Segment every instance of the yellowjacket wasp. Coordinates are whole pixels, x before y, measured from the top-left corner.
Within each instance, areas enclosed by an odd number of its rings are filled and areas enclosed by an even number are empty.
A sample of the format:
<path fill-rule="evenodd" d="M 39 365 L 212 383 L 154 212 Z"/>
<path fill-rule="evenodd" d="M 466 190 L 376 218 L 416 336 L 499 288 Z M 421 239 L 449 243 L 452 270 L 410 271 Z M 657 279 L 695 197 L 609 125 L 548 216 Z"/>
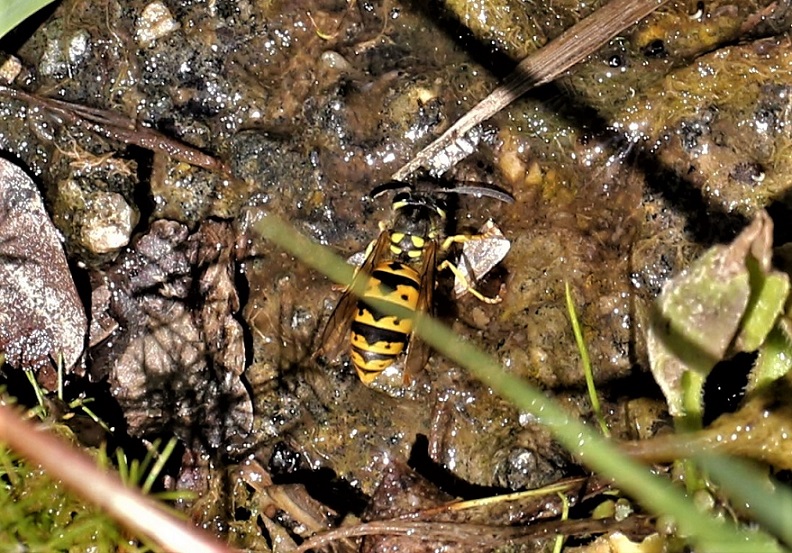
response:
<path fill-rule="evenodd" d="M 447 221 L 447 212 L 443 194 L 464 194 L 489 197 L 511 203 L 514 197 L 495 188 L 479 186 L 421 189 L 399 181 L 391 181 L 375 188 L 368 196 L 375 198 L 388 190 L 399 190 L 392 200 L 392 217 L 389 224 L 381 224 L 381 234 L 368 247 L 365 260 L 356 273 L 355 279 L 370 276 L 360 299 L 353 294 L 351 286 L 342 295 L 325 328 L 317 356 L 335 359 L 345 346 L 349 349 L 351 360 L 361 381 L 368 386 L 406 351 L 403 380 L 407 381 L 425 365 L 431 349 L 422 341 L 413 336 L 413 319 L 386 315 L 370 305 L 366 300 L 375 300 L 400 306 L 411 311 L 431 312 L 436 271 L 448 268 L 465 283 L 467 290 L 483 302 L 496 303 L 501 298 L 486 298 L 474 289 L 457 267 L 447 259 L 438 265 L 438 251 L 444 255 L 453 244 L 478 239 L 479 235 L 462 235 L 443 236 Z"/>

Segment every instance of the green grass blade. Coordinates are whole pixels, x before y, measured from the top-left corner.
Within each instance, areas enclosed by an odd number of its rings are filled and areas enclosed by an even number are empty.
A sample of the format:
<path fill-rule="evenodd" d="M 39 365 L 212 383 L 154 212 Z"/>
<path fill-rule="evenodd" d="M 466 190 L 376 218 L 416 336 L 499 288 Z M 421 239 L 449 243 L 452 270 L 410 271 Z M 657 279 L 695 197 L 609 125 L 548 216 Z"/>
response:
<path fill-rule="evenodd" d="M 23 22 L 27 18 L 48 4 L 52 3 L 53 0 L 0 0 L 0 39 Z"/>
<path fill-rule="evenodd" d="M 142 479 L 144 475 L 148 474 L 149 468 L 151 466 L 158 454 L 161 443 L 161 439 L 155 439 L 147 448 L 146 454 L 142 460 L 136 459 L 133 462 L 135 469 L 134 479 L 129 483 L 142 488 Z"/>
<path fill-rule="evenodd" d="M 577 315 L 568 281 L 565 285 L 565 293 L 567 309 L 569 314 L 578 350 L 582 361 L 587 388 L 593 411 L 604 436 L 610 438 L 610 432 L 602 412 L 593 377 L 593 371 L 591 362 Z"/>
<path fill-rule="evenodd" d="M 702 455 L 695 458 L 706 472 L 734 502 L 746 505 L 755 518 L 761 521 L 764 529 L 771 532 L 784 542 L 788 547 L 792 546 L 792 490 L 769 477 L 766 470 L 761 472 L 757 467 L 739 459 L 716 455 Z"/>
<path fill-rule="evenodd" d="M 565 494 L 559 493 L 557 494 L 561 501 L 562 509 L 561 516 L 561 520 L 568 520 L 569 516 L 569 499 Z M 553 551 L 553 553 L 561 553 L 565 542 L 566 537 L 562 534 L 556 535 Z"/>
<path fill-rule="evenodd" d="M 175 438 L 171 438 L 162 451 L 157 454 L 156 461 L 153 466 L 148 472 L 146 479 L 141 487 L 144 494 L 149 494 L 156 480 L 178 444 L 178 440 Z M 160 441 L 156 439 L 155 444 L 152 448 L 154 451 L 158 451 Z"/>
<path fill-rule="evenodd" d="M 135 484 L 132 478 L 131 470 L 126 456 L 124 452 L 120 449 L 116 450 L 116 455 L 117 469 L 119 476 L 126 486 L 131 486 Z"/>
<path fill-rule="evenodd" d="M 43 391 L 41 387 L 37 381 L 34 374 L 32 370 L 24 370 L 25 374 L 35 393 L 38 405 L 39 412 L 41 413 L 40 417 L 46 417 L 47 413 L 45 402 L 45 396 Z"/>

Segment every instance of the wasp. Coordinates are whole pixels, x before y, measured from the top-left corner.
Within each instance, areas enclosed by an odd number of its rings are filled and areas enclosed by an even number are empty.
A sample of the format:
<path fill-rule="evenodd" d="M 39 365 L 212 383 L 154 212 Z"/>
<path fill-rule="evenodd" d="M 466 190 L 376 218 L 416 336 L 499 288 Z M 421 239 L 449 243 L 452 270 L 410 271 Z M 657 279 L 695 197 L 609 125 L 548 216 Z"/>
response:
<path fill-rule="evenodd" d="M 356 272 L 352 285 L 344 292 L 326 325 L 317 356 L 335 359 L 346 346 L 349 350 L 351 361 L 361 381 L 368 386 L 384 371 L 393 365 L 404 355 L 404 377 L 405 383 L 427 363 L 430 353 L 430 347 L 413 335 L 414 323 L 412 318 L 389 315 L 372 306 L 372 302 L 397 305 L 411 312 L 431 312 L 436 273 L 447 268 L 463 281 L 468 292 L 486 303 L 497 303 L 501 298 L 487 298 L 475 289 L 460 270 L 447 259 L 438 263 L 439 258 L 446 255 L 453 245 L 477 239 L 478 235 L 459 234 L 444 236 L 448 220 L 445 194 L 464 194 L 490 197 L 510 203 L 514 200 L 511 195 L 496 188 L 479 186 L 437 187 L 423 189 L 397 180 L 375 187 L 368 195 L 373 199 L 390 190 L 400 190 L 393 196 L 391 221 L 380 225 L 380 236 L 368 246 L 364 262 Z M 367 277 L 365 287 L 358 287 L 356 281 Z M 365 289 L 359 299 L 353 289 Z"/>

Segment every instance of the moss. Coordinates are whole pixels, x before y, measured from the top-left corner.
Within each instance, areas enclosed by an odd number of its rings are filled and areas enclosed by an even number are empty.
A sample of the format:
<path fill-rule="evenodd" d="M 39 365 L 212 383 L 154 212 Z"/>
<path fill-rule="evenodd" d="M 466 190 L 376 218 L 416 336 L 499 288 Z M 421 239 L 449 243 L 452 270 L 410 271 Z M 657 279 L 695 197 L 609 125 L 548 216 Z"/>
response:
<path fill-rule="evenodd" d="M 125 551 L 141 551 L 116 524 L 94 506 L 87 505 L 63 487 L 61 483 L 52 479 L 39 467 L 35 467 L 15 456 L 4 445 L 0 445 L 0 545 L 0 551 L 26 550 L 31 551 L 113 551 L 122 545 Z"/>

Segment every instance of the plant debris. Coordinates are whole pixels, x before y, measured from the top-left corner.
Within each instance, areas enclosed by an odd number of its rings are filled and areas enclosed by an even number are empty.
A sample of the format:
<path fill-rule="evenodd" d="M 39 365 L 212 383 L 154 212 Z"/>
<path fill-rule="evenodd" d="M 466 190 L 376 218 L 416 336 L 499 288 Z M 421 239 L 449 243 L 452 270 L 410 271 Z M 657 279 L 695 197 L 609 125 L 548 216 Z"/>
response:
<path fill-rule="evenodd" d="M 18 369 L 41 371 L 40 382 L 46 389 L 53 390 L 55 386 L 54 369 L 60 361 L 68 372 L 77 364 L 84 350 L 87 322 L 81 299 L 77 293 L 58 233 L 47 213 L 37 188 L 29 176 L 21 169 L 6 159 L 0 158 L 0 286 L 4 292 L 0 296 L 0 347 L 8 364 Z"/>
<path fill-rule="evenodd" d="M 124 409 L 129 430 L 134 435 L 155 434 L 168 427 L 187 444 L 213 448 L 234 443 L 241 444 L 252 425 L 252 406 L 250 396 L 241 380 L 245 359 L 244 339 L 240 323 L 234 318 L 240 306 L 233 280 L 234 232 L 228 223 L 208 221 L 192 236 L 184 225 L 163 220 L 154 222 L 148 232 L 138 237 L 111 267 L 93 276 L 94 320 L 102 320 L 110 335 L 93 336 L 91 372 L 94 378 L 108 378 L 113 394 Z"/>

